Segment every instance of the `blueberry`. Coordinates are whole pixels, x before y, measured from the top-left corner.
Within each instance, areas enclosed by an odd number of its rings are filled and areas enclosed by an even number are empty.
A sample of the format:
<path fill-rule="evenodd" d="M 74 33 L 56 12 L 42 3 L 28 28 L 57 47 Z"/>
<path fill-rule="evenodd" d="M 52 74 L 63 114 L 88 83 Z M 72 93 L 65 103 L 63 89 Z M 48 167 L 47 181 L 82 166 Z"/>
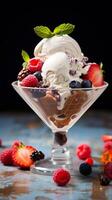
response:
<path fill-rule="evenodd" d="M 92 82 L 89 80 L 83 80 L 81 84 L 82 88 L 91 88 L 92 86 Z"/>
<path fill-rule="evenodd" d="M 79 172 L 83 175 L 86 176 L 91 174 L 92 172 L 92 168 L 89 164 L 85 163 L 82 163 L 79 168 Z"/>
<path fill-rule="evenodd" d="M 110 181 L 110 180 L 107 176 L 102 174 L 101 176 L 100 174 L 100 178 L 99 181 L 100 179 L 100 183 L 102 186 L 106 186 L 109 185 Z"/>
<path fill-rule="evenodd" d="M 33 89 L 32 92 L 34 98 L 40 98 L 45 96 L 46 94 L 46 90 L 45 89 L 41 89 L 37 88 L 39 89 Z"/>
<path fill-rule="evenodd" d="M 69 85 L 70 88 L 81 88 L 81 83 L 77 81 L 71 81 Z"/>
<path fill-rule="evenodd" d="M 42 81 L 42 76 L 40 71 L 37 72 L 36 73 L 35 71 L 34 76 L 37 76 L 35 77 L 39 80 L 37 81 Z"/>

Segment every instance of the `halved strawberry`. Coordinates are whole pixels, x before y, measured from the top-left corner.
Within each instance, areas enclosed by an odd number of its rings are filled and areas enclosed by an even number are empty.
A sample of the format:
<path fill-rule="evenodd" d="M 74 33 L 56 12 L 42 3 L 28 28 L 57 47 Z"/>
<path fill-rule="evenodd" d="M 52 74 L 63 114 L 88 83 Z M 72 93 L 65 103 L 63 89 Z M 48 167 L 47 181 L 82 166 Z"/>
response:
<path fill-rule="evenodd" d="M 22 144 L 18 147 L 14 148 L 12 154 L 12 158 L 14 162 L 14 164 L 22 169 L 29 169 L 32 164 L 34 163 L 33 159 L 31 159 L 31 156 L 33 152 L 37 151 L 36 148 L 35 148 L 31 146 L 26 146 Z"/>
<path fill-rule="evenodd" d="M 92 81 L 93 86 L 98 87 L 98 86 L 102 86 L 104 84 L 103 73 L 100 65 L 99 65 L 95 63 L 91 64 L 89 69 L 86 75 L 83 76 L 84 81 L 85 80 L 89 80 Z"/>
<path fill-rule="evenodd" d="M 105 142 L 112 141 L 112 135 L 103 135 L 102 138 L 103 142 Z"/>

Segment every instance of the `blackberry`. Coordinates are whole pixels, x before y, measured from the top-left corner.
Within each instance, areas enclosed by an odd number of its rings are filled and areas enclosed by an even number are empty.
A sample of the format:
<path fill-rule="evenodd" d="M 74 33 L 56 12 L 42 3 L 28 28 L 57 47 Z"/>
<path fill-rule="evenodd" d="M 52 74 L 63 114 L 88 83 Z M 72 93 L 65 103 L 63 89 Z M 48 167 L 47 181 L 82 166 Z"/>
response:
<path fill-rule="evenodd" d="M 42 159 L 44 159 L 45 155 L 44 156 L 43 152 L 39 151 L 34 151 L 31 156 L 31 159 L 34 161 L 38 161 Z"/>
<path fill-rule="evenodd" d="M 86 176 L 91 174 L 92 172 L 92 168 L 89 164 L 85 163 L 82 163 L 79 168 L 79 172 L 83 175 Z"/>
<path fill-rule="evenodd" d="M 27 69 L 23 68 L 19 73 L 17 77 L 18 80 L 21 81 L 27 76 L 32 73 Z"/>
<path fill-rule="evenodd" d="M 32 75 L 37 76 L 35 77 L 39 80 L 37 81 L 42 81 L 42 76 L 40 71 L 36 72 Z"/>
<path fill-rule="evenodd" d="M 100 183 L 102 186 L 106 186 L 109 185 L 110 181 L 110 180 L 107 176 L 102 174 L 103 175 L 100 175 L 99 181 L 100 179 Z"/>

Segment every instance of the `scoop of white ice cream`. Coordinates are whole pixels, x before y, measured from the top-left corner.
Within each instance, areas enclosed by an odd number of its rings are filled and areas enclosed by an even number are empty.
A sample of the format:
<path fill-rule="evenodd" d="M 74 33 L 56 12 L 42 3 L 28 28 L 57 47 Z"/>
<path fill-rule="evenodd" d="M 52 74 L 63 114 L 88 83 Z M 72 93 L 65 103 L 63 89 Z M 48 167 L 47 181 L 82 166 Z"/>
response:
<path fill-rule="evenodd" d="M 54 53 L 54 54 L 49 56 L 45 61 L 42 68 L 42 75 L 44 83 L 50 86 L 51 87 L 59 89 L 60 88 L 64 88 L 68 86 L 70 79 L 69 71 L 70 67 L 70 62 L 69 64 L 68 56 L 63 52 L 56 52 L 58 53 Z"/>
<path fill-rule="evenodd" d="M 39 56 L 37 55 L 41 55 L 41 54 L 45 56 L 45 55 L 48 56 L 57 52 L 62 51 L 60 52 L 64 52 L 69 55 L 68 56 L 77 58 L 78 60 L 82 60 L 83 56 L 83 55 L 81 51 L 80 47 L 76 41 L 71 37 L 65 34 L 66 35 L 58 36 L 60 35 L 56 35 L 50 38 L 46 38 L 40 41 L 37 45 L 34 50 L 34 56 L 37 57 Z"/>

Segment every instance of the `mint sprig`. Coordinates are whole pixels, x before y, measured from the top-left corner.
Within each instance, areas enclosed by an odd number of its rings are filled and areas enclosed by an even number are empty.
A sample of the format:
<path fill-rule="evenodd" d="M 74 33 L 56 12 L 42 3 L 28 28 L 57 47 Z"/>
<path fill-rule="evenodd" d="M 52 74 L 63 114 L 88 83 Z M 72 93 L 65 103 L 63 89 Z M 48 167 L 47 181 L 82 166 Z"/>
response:
<path fill-rule="evenodd" d="M 68 34 L 72 33 L 75 27 L 76 26 L 69 23 L 66 24 L 64 23 L 60 25 L 55 28 L 53 32 L 56 36 L 57 33 L 59 35 Z"/>
<path fill-rule="evenodd" d="M 39 37 L 44 38 L 49 38 L 53 36 L 53 33 L 52 32 L 48 27 L 44 26 L 36 26 L 34 29 L 35 32 Z"/>
<path fill-rule="evenodd" d="M 68 34 L 72 33 L 75 27 L 75 25 L 68 23 L 65 23 L 61 24 L 54 29 L 53 32 L 46 26 L 36 26 L 34 29 L 35 32 L 39 37 L 44 38 L 50 38 L 55 35 L 59 35 Z"/>
<path fill-rule="evenodd" d="M 23 50 L 22 49 L 22 53 L 21 54 L 24 61 L 27 62 L 31 59 L 30 58 L 27 52 Z"/>

